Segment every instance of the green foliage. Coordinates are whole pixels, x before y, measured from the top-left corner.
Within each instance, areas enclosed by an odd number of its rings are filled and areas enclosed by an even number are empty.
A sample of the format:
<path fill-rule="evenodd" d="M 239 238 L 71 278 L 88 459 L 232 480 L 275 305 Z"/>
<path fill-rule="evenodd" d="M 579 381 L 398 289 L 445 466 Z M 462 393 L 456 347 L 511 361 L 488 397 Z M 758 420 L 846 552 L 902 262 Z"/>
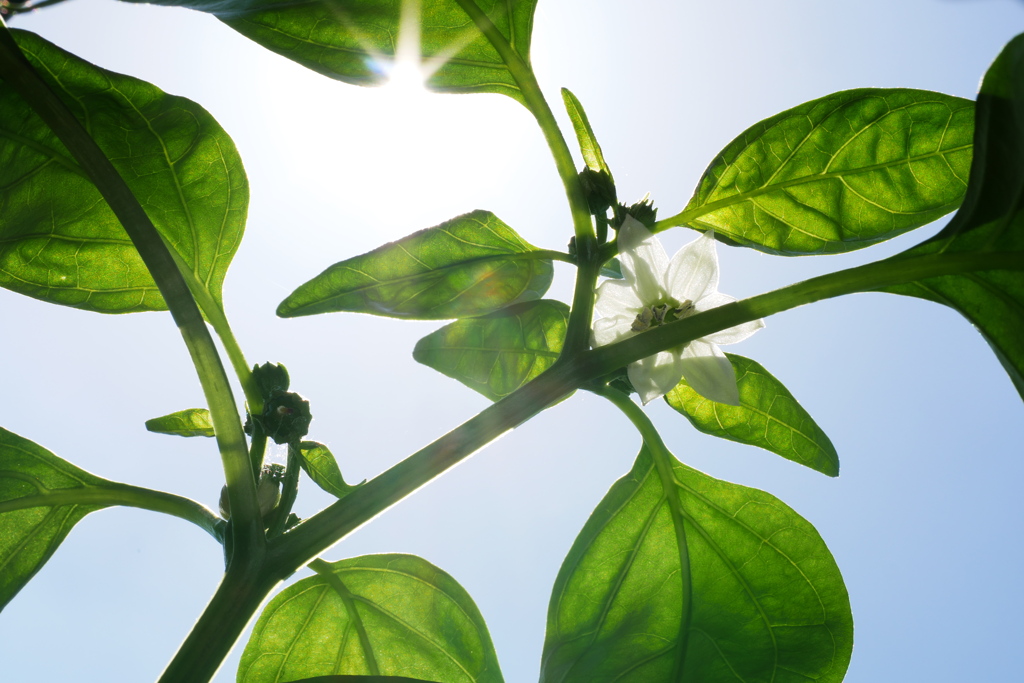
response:
<path fill-rule="evenodd" d="M 562 566 L 552 594 L 540 681 L 566 683 L 680 681 L 718 682 L 831 683 L 842 681 L 852 650 L 852 619 L 847 593 L 835 561 L 813 526 L 768 493 L 716 480 L 669 458 L 661 473 L 645 445 L 631 472 L 612 487 L 585 525 Z"/>
<path fill-rule="evenodd" d="M 358 485 L 349 485 L 345 482 L 337 462 L 331 451 L 323 444 L 312 441 L 304 441 L 299 443 L 300 466 L 321 489 L 339 498 L 343 497 L 358 487 Z"/>
<path fill-rule="evenodd" d="M 974 142 L 975 158 L 963 207 L 942 231 L 932 239 L 893 258 L 895 262 L 914 257 L 931 256 L 941 259 L 967 254 L 1010 257 L 1016 268 L 983 267 L 963 273 L 923 279 L 908 284 L 889 287 L 885 291 L 923 298 L 947 305 L 960 312 L 978 328 L 995 351 L 1018 391 L 1024 398 L 1024 271 L 1024 211 L 1020 199 L 1024 190 L 1024 38 L 1024 34 L 1010 42 L 992 65 L 984 79 L 978 100 L 978 119 Z"/>
<path fill-rule="evenodd" d="M 539 258 L 537 250 L 494 215 L 485 211 L 475 211 L 334 265 L 300 287 L 279 305 L 276 313 L 283 318 L 329 312 L 346 311 L 409 319 L 444 319 L 485 314 L 517 302 L 538 299 L 551 284 L 552 270 L 550 261 Z"/>
<path fill-rule="evenodd" d="M 187 409 L 146 421 L 145 426 L 151 432 L 190 437 L 201 436 L 214 438 L 215 434 L 210 414 L 207 409 Z"/>
<path fill-rule="evenodd" d="M 581 104 L 574 94 L 566 88 L 562 88 L 561 92 L 566 109 L 573 126 L 585 164 L 592 171 L 604 171 L 611 178 L 611 171 L 604 159 L 603 153 L 594 133 L 588 118 Z"/>
<path fill-rule="evenodd" d="M 830 476 L 839 476 L 839 462 L 836 450 L 829 439 L 787 389 L 758 363 L 742 356 L 726 354 L 736 371 L 740 400 L 740 406 L 733 406 L 708 400 L 692 389 L 684 379 L 664 398 L 670 406 L 685 416 L 699 431 L 730 440 L 763 448 Z"/>
<path fill-rule="evenodd" d="M 541 300 L 511 306 L 483 317 L 458 320 L 421 339 L 412 353 L 415 360 L 459 381 L 495 401 L 515 391 L 550 367 L 560 355 L 565 337 L 569 315 L 569 307 L 559 301 Z"/>
<path fill-rule="evenodd" d="M 181 6 L 212 13 L 232 28 L 263 46 L 324 75 L 357 85 L 378 85 L 386 82 L 390 66 L 405 40 L 418 30 L 421 44 L 411 48 L 421 56 L 428 71 L 435 69 L 427 82 L 433 90 L 460 93 L 501 93 L 523 102 L 521 91 L 501 54 L 482 33 L 456 0 L 422 0 L 418 9 L 408 0 L 333 0 L 286 3 L 261 0 L 161 0 L 155 4 Z M 507 42 L 516 59 L 528 64 L 535 0 L 473 0 Z"/>
<path fill-rule="evenodd" d="M 89 490 L 109 483 L 66 462 L 40 446 L 0 427 L 0 609 L 10 601 L 52 555 L 74 525 L 87 514 L 106 506 L 103 502 L 89 501 Z"/>
<path fill-rule="evenodd" d="M 433 682 L 398 676 L 376 676 L 338 675 L 336 676 L 320 676 L 309 678 L 305 678 L 290 683 L 433 683 Z"/>
<path fill-rule="evenodd" d="M 493 646 L 481 615 L 464 589 L 442 570 L 415 556 L 391 554 L 359 557 L 332 563 L 317 561 L 310 565 L 319 575 L 298 581 L 277 595 L 262 612 L 242 656 L 237 677 L 238 683 L 258 683 L 294 680 L 298 678 L 336 674 L 385 676 L 398 674 L 447 683 L 496 683 L 502 680 Z"/>
<path fill-rule="evenodd" d="M 246 177 L 233 142 L 204 109 L 187 99 L 168 95 L 141 80 L 108 72 L 66 52 L 30 32 L 12 32 L 28 58 L 103 149 L 136 196 L 143 199 L 151 219 L 196 286 L 204 290 L 219 304 L 224 276 L 242 235 L 249 197 Z M 0 83 L 0 197 L 4 218 L 0 231 L 0 286 L 46 301 L 106 313 L 167 309 L 156 285 L 112 211 L 51 130 L 9 86 Z"/>
<path fill-rule="evenodd" d="M 665 223 L 715 231 L 733 242 L 774 254 L 787 255 L 840 253 L 865 247 L 929 223 L 959 206 L 964 194 L 971 157 L 973 103 L 968 100 L 925 91 L 902 89 L 860 89 L 836 93 L 804 104 L 757 123 L 731 142 L 709 166 L 685 210 Z"/>

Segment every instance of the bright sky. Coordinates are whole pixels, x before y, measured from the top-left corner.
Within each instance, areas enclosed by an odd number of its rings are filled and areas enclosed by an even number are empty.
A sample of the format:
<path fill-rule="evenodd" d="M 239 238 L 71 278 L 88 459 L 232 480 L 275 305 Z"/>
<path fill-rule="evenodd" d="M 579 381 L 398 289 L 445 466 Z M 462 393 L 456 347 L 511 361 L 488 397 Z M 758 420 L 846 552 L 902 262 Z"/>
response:
<path fill-rule="evenodd" d="M 208 16 L 177 9 L 77 0 L 14 22 L 106 68 L 136 76 L 205 105 L 236 140 L 253 188 L 247 234 L 226 281 L 225 300 L 236 334 L 251 363 L 283 362 L 314 409 L 311 437 L 331 445 L 350 483 L 372 476 L 485 408 L 486 399 L 411 360 L 414 341 L 439 326 L 344 314 L 279 321 L 273 309 L 291 290 L 332 263 L 473 209 L 490 209 L 535 246 L 563 249 L 571 233 L 560 185 L 538 129 L 522 106 L 498 95 L 413 97 L 332 82 L 261 49 Z M 1024 423 L 1020 399 L 984 341 L 962 318 L 938 305 L 890 296 L 861 294 L 770 318 L 767 329 L 731 351 L 755 358 L 786 384 L 834 441 L 844 469 L 835 481 L 762 451 L 703 436 L 660 403 L 649 409 L 678 458 L 715 476 L 770 491 L 817 525 L 848 581 L 857 631 L 849 683 L 1010 681 L 1018 679 L 1024 590 L 1020 581 Z M 760 119 L 830 92 L 863 86 L 916 87 L 972 98 L 982 73 L 1007 40 L 1024 28 L 1024 3 L 1008 0 L 918 0 L 823 3 L 815 0 L 688 2 L 589 0 L 540 0 L 534 30 L 534 65 L 553 108 L 559 105 L 558 87 L 570 87 L 583 103 L 627 201 L 649 192 L 666 217 L 683 207 L 707 162 L 737 134 Z M 473 596 L 488 622 L 508 682 L 536 679 L 550 585 L 571 542 L 610 484 L 629 470 L 640 443 L 623 417 L 595 396 L 578 395 L 512 433 L 333 548 L 329 560 L 375 552 L 418 553 L 452 574 Z M 7 395 L 3 425 L 101 477 L 188 494 L 215 508 L 222 474 L 212 442 L 150 435 L 141 425 L 151 417 L 201 404 L 201 392 L 167 314 L 107 317 L 54 307 L 0 290 L 6 323 L 0 345 Z M 134 510 L 112 510 L 90 515 L 0 617 L 0 657 L 7 680 L 29 683 L 69 680 L 131 682 L 155 680 L 216 586 L 222 565 L 218 546 L 185 523 Z M 722 247 L 722 291 L 742 297 L 900 251 L 934 233 L 936 226 L 848 256 L 785 259 Z M 299 514 L 306 516 L 329 501 L 306 485 Z M 552 295 L 567 301 L 572 279 L 560 269 Z M 665 237 L 670 252 L 693 236 L 677 229 Z M 240 646 L 217 680 L 232 681 Z"/>

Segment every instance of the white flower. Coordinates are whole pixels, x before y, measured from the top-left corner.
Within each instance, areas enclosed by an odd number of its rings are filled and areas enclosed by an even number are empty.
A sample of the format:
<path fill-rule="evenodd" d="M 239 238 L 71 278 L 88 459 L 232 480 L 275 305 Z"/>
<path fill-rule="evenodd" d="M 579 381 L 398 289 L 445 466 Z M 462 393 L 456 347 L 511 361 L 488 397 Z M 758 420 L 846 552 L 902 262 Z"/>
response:
<path fill-rule="evenodd" d="M 617 342 L 649 328 L 732 302 L 734 298 L 718 292 L 719 270 L 713 235 L 710 231 L 680 249 L 670 262 L 660 241 L 637 220 L 628 215 L 618 233 L 619 256 L 624 280 L 607 280 L 598 288 L 595 309 L 601 317 L 594 322 L 592 344 L 596 347 Z M 761 319 L 711 334 L 630 364 L 627 369 L 629 379 L 645 404 L 668 393 L 684 378 L 693 389 L 706 398 L 721 403 L 740 405 L 734 369 L 718 345 L 740 342 L 765 326 Z"/>

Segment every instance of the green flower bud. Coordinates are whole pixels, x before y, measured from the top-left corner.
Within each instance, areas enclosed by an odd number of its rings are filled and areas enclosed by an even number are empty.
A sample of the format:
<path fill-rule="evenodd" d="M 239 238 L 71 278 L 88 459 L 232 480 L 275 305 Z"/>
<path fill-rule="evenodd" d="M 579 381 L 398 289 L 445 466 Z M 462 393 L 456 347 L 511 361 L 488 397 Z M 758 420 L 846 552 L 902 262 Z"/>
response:
<path fill-rule="evenodd" d="M 652 228 L 656 221 L 657 210 L 647 194 L 644 198 L 628 207 L 621 203 L 619 215 L 623 216 L 627 215 L 631 216 L 642 224 L 647 228 Z M 616 229 L 621 226 L 616 225 Z"/>
<path fill-rule="evenodd" d="M 266 435 L 279 444 L 287 444 L 300 439 L 307 434 L 312 417 L 310 410 L 309 403 L 296 393 L 277 390 L 271 395 L 265 404 L 263 414 L 258 418 L 262 424 Z"/>
<path fill-rule="evenodd" d="M 586 167 L 578 174 L 582 188 L 587 199 L 589 210 L 592 215 L 604 215 L 610 207 L 617 203 L 615 186 L 609 174 L 605 170 L 596 171 Z"/>
<path fill-rule="evenodd" d="M 281 364 L 272 364 L 268 362 L 257 366 L 253 367 L 253 377 L 263 399 L 267 400 L 272 396 L 275 391 L 287 391 L 289 387 L 290 381 L 288 373 L 285 367 Z"/>
<path fill-rule="evenodd" d="M 281 498 L 281 482 L 284 476 L 285 468 L 278 464 L 264 466 L 257 489 L 257 497 L 261 514 L 265 519 L 276 508 Z"/>

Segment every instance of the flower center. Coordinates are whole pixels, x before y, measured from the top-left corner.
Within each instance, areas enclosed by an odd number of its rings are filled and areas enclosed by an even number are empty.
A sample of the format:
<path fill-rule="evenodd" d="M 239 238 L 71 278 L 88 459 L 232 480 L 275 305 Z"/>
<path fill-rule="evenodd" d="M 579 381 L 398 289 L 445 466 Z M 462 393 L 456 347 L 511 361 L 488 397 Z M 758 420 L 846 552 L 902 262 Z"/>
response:
<path fill-rule="evenodd" d="M 645 306 L 636 317 L 631 326 L 633 332 L 642 332 L 655 327 L 682 319 L 694 313 L 694 305 L 692 301 L 686 300 L 677 306 L 674 301 L 661 303 L 653 306 Z"/>

